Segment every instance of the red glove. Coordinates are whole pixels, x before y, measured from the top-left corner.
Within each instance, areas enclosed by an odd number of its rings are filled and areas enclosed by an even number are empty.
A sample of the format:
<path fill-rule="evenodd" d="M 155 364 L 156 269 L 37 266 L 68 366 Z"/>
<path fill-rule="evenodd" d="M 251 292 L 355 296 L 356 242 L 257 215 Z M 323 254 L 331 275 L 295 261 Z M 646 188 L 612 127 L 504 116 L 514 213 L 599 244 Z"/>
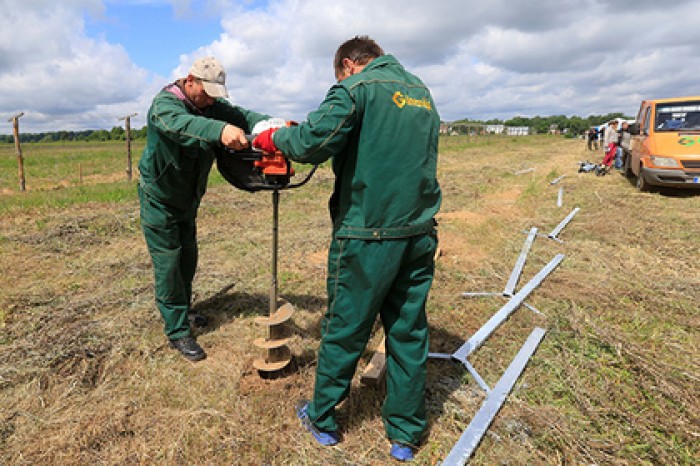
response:
<path fill-rule="evenodd" d="M 267 153 L 274 154 L 278 150 L 273 141 L 272 134 L 279 128 L 270 128 L 260 133 L 253 141 L 253 147 L 260 149 Z"/>

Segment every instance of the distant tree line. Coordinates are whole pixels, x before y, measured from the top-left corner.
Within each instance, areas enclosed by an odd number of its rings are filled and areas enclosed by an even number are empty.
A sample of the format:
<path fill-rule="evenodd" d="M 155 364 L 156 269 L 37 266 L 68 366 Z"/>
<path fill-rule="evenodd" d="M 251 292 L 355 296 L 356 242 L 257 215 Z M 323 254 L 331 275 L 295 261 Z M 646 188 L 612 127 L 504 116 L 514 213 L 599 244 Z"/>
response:
<path fill-rule="evenodd" d="M 564 115 L 560 115 L 544 117 L 539 116 L 531 117 L 525 117 L 517 116 L 507 120 L 494 119 L 485 121 L 473 120 L 466 119 L 454 122 L 456 124 L 470 124 L 497 125 L 503 125 L 511 127 L 527 127 L 532 128 L 535 133 L 548 133 L 552 125 L 556 125 L 558 129 L 570 135 L 576 135 L 581 134 L 593 126 L 598 126 L 611 120 L 618 118 L 630 120 L 635 119 L 618 112 L 605 115 L 591 115 L 585 118 L 577 116 L 568 117 Z"/>
<path fill-rule="evenodd" d="M 52 132 L 32 133 L 20 133 L 20 142 L 55 142 L 78 141 L 117 141 L 126 139 L 126 132 L 124 128 L 119 126 L 115 126 L 110 130 L 57 131 Z M 137 130 L 132 128 L 130 131 L 131 140 L 146 139 L 146 133 L 147 127 L 146 126 Z M 12 135 L 0 135 L 0 143 L 14 143 L 14 139 Z"/>
<path fill-rule="evenodd" d="M 531 127 L 535 133 L 548 133 L 552 125 L 556 125 L 558 129 L 570 135 L 577 135 L 583 133 L 592 126 L 598 126 L 615 118 L 634 119 L 619 112 L 605 115 L 591 115 L 585 118 L 574 116 L 568 117 L 564 115 L 525 117 L 517 116 L 507 120 L 493 119 L 484 121 L 465 119 L 453 122 L 457 124 L 502 125 L 514 127 Z M 108 141 L 125 140 L 125 131 L 123 127 L 117 125 L 110 130 L 61 131 L 37 133 L 20 133 L 20 142 L 52 142 L 75 141 Z M 140 129 L 131 129 L 131 140 L 146 139 L 147 126 Z M 13 135 L 0 135 L 0 143 L 14 143 Z"/>

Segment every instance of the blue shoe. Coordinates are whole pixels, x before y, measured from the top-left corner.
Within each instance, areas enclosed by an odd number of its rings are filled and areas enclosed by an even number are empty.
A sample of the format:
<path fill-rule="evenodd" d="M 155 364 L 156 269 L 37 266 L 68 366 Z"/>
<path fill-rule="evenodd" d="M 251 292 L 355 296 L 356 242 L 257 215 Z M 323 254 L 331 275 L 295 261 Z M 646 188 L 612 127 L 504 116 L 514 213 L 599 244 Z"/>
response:
<path fill-rule="evenodd" d="M 308 409 L 309 401 L 302 401 L 295 408 L 297 416 L 300 420 L 303 427 L 312 434 L 316 441 L 323 446 L 331 446 L 336 445 L 339 441 L 339 434 L 335 431 L 323 431 L 317 428 L 312 422 L 308 414 Z"/>
<path fill-rule="evenodd" d="M 414 459 L 413 451 L 411 447 L 407 445 L 399 443 L 392 444 L 390 453 L 393 458 L 399 461 L 405 462 L 410 461 Z"/>

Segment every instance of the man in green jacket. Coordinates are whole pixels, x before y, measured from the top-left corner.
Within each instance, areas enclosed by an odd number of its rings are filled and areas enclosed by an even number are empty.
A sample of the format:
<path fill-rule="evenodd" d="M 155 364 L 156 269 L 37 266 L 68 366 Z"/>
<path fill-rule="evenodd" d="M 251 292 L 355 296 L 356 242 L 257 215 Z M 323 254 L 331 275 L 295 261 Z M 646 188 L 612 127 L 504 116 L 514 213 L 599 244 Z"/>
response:
<path fill-rule="evenodd" d="M 187 76 L 165 87 L 154 99 L 148 113 L 147 130 L 147 143 L 139 163 L 140 179 L 138 190 L 142 228 L 154 268 L 156 305 L 164 320 L 164 330 L 173 347 L 189 360 L 196 361 L 206 358 L 206 354 L 193 337 L 189 323 L 202 325 L 203 316 L 190 315 L 191 307 L 192 285 L 197 263 L 196 216 L 201 199 L 205 192 L 209 173 L 215 158 L 215 151 L 224 146 L 238 151 L 248 145 L 246 137 L 255 124 L 270 117 L 231 104 L 223 98 L 228 96 L 225 84 L 226 73 L 220 63 L 213 57 L 205 57 L 194 62 Z"/>
<path fill-rule="evenodd" d="M 333 445 L 339 441 L 334 409 L 348 394 L 357 363 L 369 339 L 377 314 L 381 317 L 386 339 L 387 371 L 387 392 L 382 414 L 393 458 L 409 461 L 426 428 L 425 394 L 428 333 L 425 305 L 434 274 L 434 256 L 437 245 L 434 216 L 439 210 L 441 193 L 436 177 L 438 138 L 440 120 L 429 90 L 420 79 L 405 70 L 393 56 L 387 54 L 370 38 L 363 36 L 349 40 L 339 47 L 334 60 L 337 83 L 329 90 L 323 103 L 299 125 L 262 132 L 252 144 L 267 152 L 279 151 L 297 162 L 317 164 L 331 158 L 336 180 L 330 203 L 333 231 L 328 260 L 328 308 L 324 316 L 313 400 L 298 406 L 297 413 L 306 429 L 323 445 Z"/>

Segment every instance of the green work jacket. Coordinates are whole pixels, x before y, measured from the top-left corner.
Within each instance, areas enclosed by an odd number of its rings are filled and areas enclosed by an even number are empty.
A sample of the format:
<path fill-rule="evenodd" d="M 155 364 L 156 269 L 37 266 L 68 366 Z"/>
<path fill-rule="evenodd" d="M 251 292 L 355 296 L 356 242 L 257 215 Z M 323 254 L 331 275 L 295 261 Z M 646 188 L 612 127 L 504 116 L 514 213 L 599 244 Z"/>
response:
<path fill-rule="evenodd" d="M 231 105 L 226 99 L 216 99 L 213 105 L 200 111 L 172 93 L 165 87 L 154 99 L 148 112 L 147 141 L 139 165 L 141 189 L 148 195 L 166 206 L 177 210 L 185 215 L 194 215 L 206 190 L 208 176 L 215 158 L 215 150 L 221 148 L 220 137 L 225 125 L 231 123 L 248 133 L 256 123 L 271 117 Z"/>
<path fill-rule="evenodd" d="M 339 238 L 376 239 L 402 238 L 428 233 L 434 228 L 434 217 L 440 207 L 441 193 L 436 176 L 438 141 L 440 119 L 429 91 L 419 78 L 410 73 L 391 55 L 384 55 L 373 60 L 360 72 L 331 87 L 319 108 L 308 115 L 307 120 L 298 125 L 279 129 L 273 135 L 274 144 L 293 161 L 316 164 L 331 158 L 336 181 L 329 204 L 335 236 Z"/>

